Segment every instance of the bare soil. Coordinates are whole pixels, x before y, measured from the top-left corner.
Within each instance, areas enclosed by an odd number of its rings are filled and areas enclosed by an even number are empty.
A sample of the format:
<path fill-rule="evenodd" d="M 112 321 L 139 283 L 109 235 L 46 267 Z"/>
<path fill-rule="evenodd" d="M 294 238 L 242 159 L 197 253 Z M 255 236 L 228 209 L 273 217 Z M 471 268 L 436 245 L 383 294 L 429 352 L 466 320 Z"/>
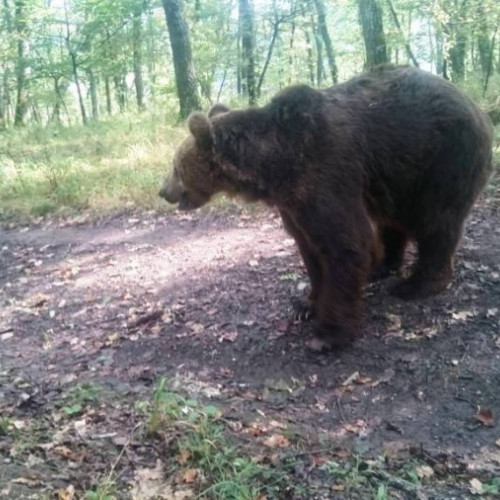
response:
<path fill-rule="evenodd" d="M 457 259 L 455 280 L 449 290 L 434 298 L 406 303 L 387 294 L 396 276 L 367 287 L 363 337 L 343 351 L 324 354 L 309 352 L 306 345 L 315 323 L 295 323 L 290 320 L 292 299 L 302 294 L 308 280 L 293 242 L 283 231 L 279 217 L 265 209 L 213 211 L 163 215 L 152 213 L 126 214 L 94 221 L 45 221 L 21 227 L 4 224 L 0 232 L 0 417 L 14 423 L 17 432 L 0 432 L 0 498 L 46 498 L 71 486 L 82 492 L 113 468 L 124 488 L 117 498 L 128 498 L 127 487 L 137 468 L 154 467 L 161 451 L 137 441 L 124 448 L 123 443 L 140 422 L 133 403 L 151 397 L 153 382 L 164 376 L 172 380 L 173 387 L 219 407 L 240 443 L 259 442 L 276 432 L 286 433 L 296 461 L 292 477 L 297 484 L 308 485 L 304 498 L 371 498 L 352 487 L 334 486 L 318 464 L 355 457 L 367 461 L 384 455 L 387 462 L 415 463 L 421 482 L 413 492 L 380 474 L 378 479 L 389 483 L 392 498 L 473 498 L 475 479 L 486 485 L 500 474 L 500 214 L 486 202 L 472 213 Z M 75 402 L 72 388 L 97 385 L 108 395 L 91 411 L 71 419 L 63 410 Z M 260 427 L 262 436 L 242 431 Z"/>

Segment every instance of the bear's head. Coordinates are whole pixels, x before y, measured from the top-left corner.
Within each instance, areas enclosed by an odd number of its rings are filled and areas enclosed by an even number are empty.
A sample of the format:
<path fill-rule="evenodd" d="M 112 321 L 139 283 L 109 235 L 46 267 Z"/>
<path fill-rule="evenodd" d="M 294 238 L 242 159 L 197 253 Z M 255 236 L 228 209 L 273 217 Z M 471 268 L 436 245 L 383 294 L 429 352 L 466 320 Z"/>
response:
<path fill-rule="evenodd" d="M 179 209 L 188 210 L 200 207 L 209 201 L 213 195 L 222 192 L 230 196 L 237 195 L 250 202 L 259 200 L 272 204 L 276 203 L 276 193 L 285 193 L 301 173 L 300 169 L 305 157 L 317 151 L 316 142 L 324 136 L 322 112 L 324 101 L 323 94 L 305 85 L 301 85 L 284 90 L 276 95 L 267 106 L 232 111 L 220 104 L 214 105 L 207 115 L 199 112 L 192 113 L 187 120 L 191 134 L 178 148 L 174 156 L 173 168 L 158 194 L 171 204 L 178 204 Z"/>
<path fill-rule="evenodd" d="M 172 170 L 165 180 L 159 194 L 163 198 L 170 203 L 177 204 L 180 210 L 190 210 L 200 207 L 209 201 L 211 197 L 223 188 L 219 184 L 213 168 L 215 139 L 213 130 L 212 119 L 218 115 L 228 112 L 230 109 L 221 104 L 215 104 L 207 115 L 200 112 L 193 112 L 188 119 L 188 127 L 191 133 L 177 149 L 174 156 Z"/>

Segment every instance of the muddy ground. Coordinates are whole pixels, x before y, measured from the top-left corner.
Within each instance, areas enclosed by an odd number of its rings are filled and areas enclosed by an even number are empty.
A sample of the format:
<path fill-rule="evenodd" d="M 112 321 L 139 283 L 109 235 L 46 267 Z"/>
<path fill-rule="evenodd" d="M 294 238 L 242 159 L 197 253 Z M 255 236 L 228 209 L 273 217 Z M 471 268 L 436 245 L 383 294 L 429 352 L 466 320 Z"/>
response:
<path fill-rule="evenodd" d="M 123 449 L 139 421 L 133 403 L 150 397 L 156 380 L 168 376 L 173 388 L 219 407 L 236 440 L 260 442 L 277 431 L 288 436 L 279 453 L 292 452 L 297 460 L 290 480 L 307 488 L 300 498 L 372 498 L 358 488 L 333 484 L 318 464 L 333 460 L 368 460 L 383 456 L 385 460 L 416 464 L 416 488 L 403 487 L 380 470 L 379 480 L 389 483 L 388 498 L 471 498 L 482 490 L 493 499 L 496 479 L 500 475 L 500 212 L 485 202 L 472 214 L 459 252 L 453 286 L 437 297 L 404 304 L 387 293 L 396 277 L 370 285 L 367 290 L 363 338 L 341 353 L 315 354 L 306 348 L 314 324 L 291 322 L 291 299 L 301 295 L 308 281 L 293 242 L 284 232 L 278 217 L 266 209 L 202 211 L 187 215 L 129 214 L 96 220 L 44 221 L 23 227 L 4 224 L 0 232 L 0 413 L 4 423 L 0 438 L 0 498 L 75 498 L 112 470 L 117 479 L 116 498 L 129 498 L 132 478 L 138 469 L 154 468 L 161 453 L 137 442 Z M 107 396 L 90 410 L 68 396 L 75 387 L 97 387 Z M 244 433 L 244 429 L 259 428 L 261 435 Z M 295 498 L 289 491 L 281 498 Z"/>

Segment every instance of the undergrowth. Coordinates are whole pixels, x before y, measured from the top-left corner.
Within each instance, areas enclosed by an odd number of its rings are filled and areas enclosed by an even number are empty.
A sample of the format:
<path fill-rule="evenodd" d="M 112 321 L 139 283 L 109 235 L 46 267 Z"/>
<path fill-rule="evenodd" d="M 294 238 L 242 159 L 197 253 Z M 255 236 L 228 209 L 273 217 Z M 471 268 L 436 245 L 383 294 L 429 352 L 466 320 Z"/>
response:
<path fill-rule="evenodd" d="M 161 379 L 157 387 L 152 401 L 139 403 L 138 406 L 145 416 L 146 438 L 163 441 L 166 461 L 170 456 L 172 469 L 196 490 L 196 498 L 224 500 L 253 500 L 259 498 L 283 498 L 290 487 L 287 483 L 288 473 L 283 469 L 274 467 L 254 460 L 227 436 L 226 429 L 217 408 L 211 405 L 203 405 L 196 400 L 186 398 L 169 390 L 165 379 Z"/>
<path fill-rule="evenodd" d="M 126 115 L 105 121 L 92 123 L 87 126 L 58 127 L 54 126 L 34 126 L 16 130 L 8 130 L 0 134 L 0 212 L 3 216 L 30 217 L 46 215 L 50 213 L 65 214 L 83 210 L 102 213 L 133 207 L 148 209 L 168 209 L 168 205 L 158 197 L 157 193 L 162 180 L 170 168 L 172 155 L 176 147 L 186 135 L 185 127 L 156 114 Z"/>

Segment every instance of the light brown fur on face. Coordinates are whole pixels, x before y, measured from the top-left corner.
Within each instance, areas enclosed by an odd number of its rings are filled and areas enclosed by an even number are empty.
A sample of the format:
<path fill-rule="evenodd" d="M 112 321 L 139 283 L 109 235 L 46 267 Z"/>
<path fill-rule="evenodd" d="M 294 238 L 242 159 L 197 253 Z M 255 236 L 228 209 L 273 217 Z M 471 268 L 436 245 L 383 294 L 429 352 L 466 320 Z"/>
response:
<path fill-rule="evenodd" d="M 170 203 L 179 205 L 179 209 L 184 210 L 188 210 L 198 208 L 208 202 L 214 193 L 213 186 L 209 180 L 211 177 L 209 164 L 197 147 L 194 137 L 188 137 L 179 147 L 174 156 L 172 172 L 165 180 L 159 194 L 163 198 Z"/>

